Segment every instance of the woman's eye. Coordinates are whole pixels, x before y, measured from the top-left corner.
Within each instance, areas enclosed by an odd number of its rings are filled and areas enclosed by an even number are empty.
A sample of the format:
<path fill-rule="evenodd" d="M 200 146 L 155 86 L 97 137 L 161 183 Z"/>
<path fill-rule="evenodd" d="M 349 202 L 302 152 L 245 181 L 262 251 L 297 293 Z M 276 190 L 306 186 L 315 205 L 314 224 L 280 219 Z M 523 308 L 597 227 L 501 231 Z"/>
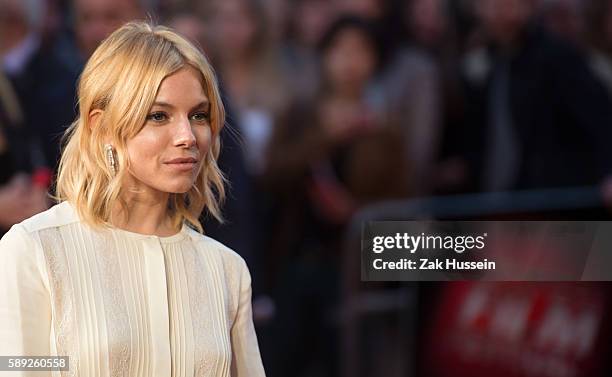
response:
<path fill-rule="evenodd" d="M 157 122 L 161 122 L 167 120 L 167 116 L 165 113 L 161 112 L 155 112 L 153 113 L 152 113 L 147 116 L 147 120 L 151 120 Z"/>
<path fill-rule="evenodd" d="M 205 112 L 199 112 L 192 115 L 192 119 L 198 122 L 205 122 L 209 120 L 209 114 Z"/>

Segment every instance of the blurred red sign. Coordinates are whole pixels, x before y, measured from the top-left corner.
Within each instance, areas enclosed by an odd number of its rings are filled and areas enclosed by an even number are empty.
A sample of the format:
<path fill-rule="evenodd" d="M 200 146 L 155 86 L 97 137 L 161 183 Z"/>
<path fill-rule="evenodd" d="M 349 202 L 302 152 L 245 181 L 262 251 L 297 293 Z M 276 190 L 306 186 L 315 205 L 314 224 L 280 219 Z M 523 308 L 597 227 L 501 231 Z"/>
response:
<path fill-rule="evenodd" d="M 609 295 L 599 283 L 532 283 L 488 282 L 458 282 L 447 284 L 438 303 L 436 312 L 425 342 L 425 369 L 430 376 L 477 377 L 481 376 L 512 377 L 588 377 L 602 375 L 601 358 L 610 339 L 603 335 Z"/>

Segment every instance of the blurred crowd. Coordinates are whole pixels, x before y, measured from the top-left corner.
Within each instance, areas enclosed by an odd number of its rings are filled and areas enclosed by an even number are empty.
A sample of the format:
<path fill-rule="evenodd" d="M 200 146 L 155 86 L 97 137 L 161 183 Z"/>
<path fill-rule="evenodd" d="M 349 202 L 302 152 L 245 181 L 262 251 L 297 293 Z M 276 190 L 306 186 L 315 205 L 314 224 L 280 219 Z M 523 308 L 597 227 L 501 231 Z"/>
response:
<path fill-rule="evenodd" d="M 343 235 L 352 216 L 365 206 L 384 200 L 455 194 L 601 185 L 612 174 L 612 21 L 612 1 L 601 0 L 0 0 L 0 229 L 5 232 L 11 225 L 50 206 L 47 196 L 60 151 L 62 133 L 76 117 L 75 88 L 81 69 L 98 44 L 121 24 L 137 18 L 172 27 L 200 46 L 216 68 L 228 113 L 228 125 L 223 129 L 220 165 L 231 185 L 224 211 L 227 222 L 221 226 L 202 214 L 206 232 L 244 255 L 253 273 L 255 318 L 261 333 L 262 351 L 269 376 L 334 376 L 338 374 L 338 322 L 334 310 L 338 301 Z"/>

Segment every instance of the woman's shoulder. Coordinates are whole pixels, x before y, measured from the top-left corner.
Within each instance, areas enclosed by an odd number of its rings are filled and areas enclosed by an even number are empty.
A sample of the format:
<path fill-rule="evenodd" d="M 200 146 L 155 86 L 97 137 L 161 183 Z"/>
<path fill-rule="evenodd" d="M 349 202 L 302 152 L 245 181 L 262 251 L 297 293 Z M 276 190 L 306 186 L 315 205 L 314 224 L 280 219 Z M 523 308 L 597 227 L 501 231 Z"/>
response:
<path fill-rule="evenodd" d="M 33 216 L 25 220 L 18 224 L 26 233 L 31 233 L 50 228 L 58 227 L 80 221 L 74 209 L 68 202 L 62 202 L 53 206 L 47 210 Z"/>
<path fill-rule="evenodd" d="M 78 220 L 69 204 L 64 202 L 52 207 L 17 224 L 13 225 L 9 231 L 0 240 L 0 264 L 7 266 L 22 266 L 20 268 L 30 268 L 27 266 L 35 266 L 40 264 L 40 252 L 42 248 L 40 241 L 40 232 L 74 222 Z"/>
<path fill-rule="evenodd" d="M 68 202 L 63 202 L 53 206 L 47 210 L 37 214 L 17 224 L 13 225 L 9 231 L 3 236 L 1 245 L 5 248 L 9 245 L 14 248 L 15 244 L 27 249 L 34 245 L 35 234 L 46 229 L 58 227 L 79 221 L 76 212 Z"/>
<path fill-rule="evenodd" d="M 189 236 L 196 246 L 197 250 L 219 258 L 225 263 L 229 263 L 235 266 L 240 266 L 238 267 L 247 266 L 242 256 L 229 247 L 218 241 L 206 235 L 202 234 L 191 228 L 187 227 L 187 231 Z"/>

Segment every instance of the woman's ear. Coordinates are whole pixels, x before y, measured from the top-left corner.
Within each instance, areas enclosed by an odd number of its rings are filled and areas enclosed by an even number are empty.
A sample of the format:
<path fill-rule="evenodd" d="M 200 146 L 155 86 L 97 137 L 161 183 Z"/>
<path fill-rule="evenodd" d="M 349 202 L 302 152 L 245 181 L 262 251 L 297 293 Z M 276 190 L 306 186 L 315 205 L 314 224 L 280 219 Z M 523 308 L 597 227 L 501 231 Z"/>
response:
<path fill-rule="evenodd" d="M 99 109 L 95 109 L 90 112 L 88 118 L 89 127 L 92 132 L 94 129 L 99 127 L 100 121 L 104 112 L 104 110 Z"/>
<path fill-rule="evenodd" d="M 101 126 L 101 121 L 103 117 L 104 113 L 104 110 L 98 109 L 94 109 L 96 110 L 92 110 L 89 114 L 89 119 L 88 119 L 90 131 L 94 132 L 94 130 L 95 130 Z M 105 130 L 98 130 L 98 134 L 99 136 L 104 138 L 104 142 L 107 143 L 109 142 L 107 135 L 107 131 Z"/>

